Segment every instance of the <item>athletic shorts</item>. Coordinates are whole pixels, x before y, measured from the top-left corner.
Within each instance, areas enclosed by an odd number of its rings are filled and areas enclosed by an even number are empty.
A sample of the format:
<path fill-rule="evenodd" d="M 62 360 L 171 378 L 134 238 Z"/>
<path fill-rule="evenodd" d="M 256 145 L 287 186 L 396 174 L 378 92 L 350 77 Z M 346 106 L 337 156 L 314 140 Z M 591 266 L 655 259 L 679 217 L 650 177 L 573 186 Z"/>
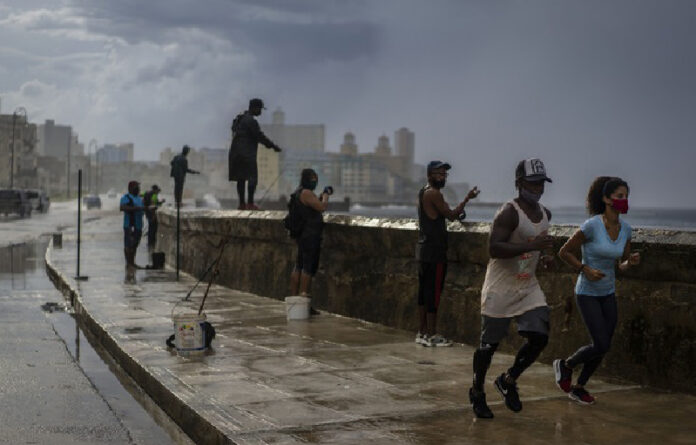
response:
<path fill-rule="evenodd" d="M 481 343 L 494 344 L 499 343 L 507 335 L 510 323 L 514 318 L 516 322 L 518 332 L 532 332 L 549 335 L 549 308 L 546 306 L 535 308 L 515 317 L 504 318 L 496 318 L 483 315 L 481 325 Z"/>
<path fill-rule="evenodd" d="M 309 238 L 301 239 L 303 238 L 297 240 L 298 252 L 296 261 L 295 270 L 300 271 L 309 276 L 314 276 L 318 269 L 321 243 L 321 239 Z"/>
<path fill-rule="evenodd" d="M 124 248 L 137 248 L 139 244 L 142 234 L 142 230 L 132 230 L 129 228 L 124 228 Z"/>
<path fill-rule="evenodd" d="M 447 262 L 419 262 L 419 284 L 417 297 L 419 306 L 426 306 L 427 312 L 432 313 L 436 312 L 439 306 L 441 296 L 447 270 Z"/>

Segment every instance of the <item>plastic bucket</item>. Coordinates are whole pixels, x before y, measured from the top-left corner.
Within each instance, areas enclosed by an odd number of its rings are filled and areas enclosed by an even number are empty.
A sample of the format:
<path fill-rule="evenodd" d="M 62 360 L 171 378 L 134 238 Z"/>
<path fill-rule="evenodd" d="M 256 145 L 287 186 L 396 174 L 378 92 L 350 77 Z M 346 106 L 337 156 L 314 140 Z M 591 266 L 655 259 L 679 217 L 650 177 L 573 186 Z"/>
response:
<path fill-rule="evenodd" d="M 285 298 L 287 320 L 305 320 L 309 318 L 310 298 L 299 296 L 291 296 Z"/>
<path fill-rule="evenodd" d="M 181 355 L 195 355 L 202 354 L 205 349 L 205 337 L 202 323 L 206 321 L 206 314 L 199 315 L 195 313 L 187 314 L 174 315 L 173 319 L 175 334 L 175 345 L 177 352 Z"/>

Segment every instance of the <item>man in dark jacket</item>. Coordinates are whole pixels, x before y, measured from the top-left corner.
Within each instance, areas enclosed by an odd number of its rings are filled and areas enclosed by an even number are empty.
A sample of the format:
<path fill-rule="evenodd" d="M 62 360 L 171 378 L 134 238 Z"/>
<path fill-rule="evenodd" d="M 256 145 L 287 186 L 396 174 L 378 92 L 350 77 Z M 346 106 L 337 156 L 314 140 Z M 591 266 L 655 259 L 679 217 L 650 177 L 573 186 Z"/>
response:
<path fill-rule="evenodd" d="M 257 150 L 259 142 L 268 148 L 280 152 L 281 148 L 268 138 L 261 130 L 255 116 L 261 115 L 261 110 L 265 108 L 262 100 L 256 98 L 249 101 L 249 109 L 235 118 L 232 124 L 233 137 L 229 154 L 229 181 L 236 181 L 239 201 L 239 209 L 258 210 L 258 208 L 254 203 L 254 194 L 258 181 Z M 245 198 L 245 184 L 248 180 L 248 202 Z"/>
<path fill-rule="evenodd" d="M 171 166 L 170 176 L 174 178 L 175 186 L 174 192 L 176 205 L 180 207 L 182 198 L 184 182 L 187 173 L 196 174 L 200 174 L 200 172 L 195 170 L 189 169 L 188 166 L 187 156 L 190 150 L 189 145 L 184 145 L 181 154 L 175 156 L 170 164 Z"/>

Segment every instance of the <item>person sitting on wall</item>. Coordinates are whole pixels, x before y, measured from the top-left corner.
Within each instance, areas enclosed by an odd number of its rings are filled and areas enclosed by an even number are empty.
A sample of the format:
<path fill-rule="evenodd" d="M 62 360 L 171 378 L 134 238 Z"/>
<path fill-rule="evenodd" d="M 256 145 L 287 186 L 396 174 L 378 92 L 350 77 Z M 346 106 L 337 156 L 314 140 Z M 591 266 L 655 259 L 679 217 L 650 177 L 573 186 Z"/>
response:
<path fill-rule="evenodd" d="M 297 201 L 296 211 L 301 213 L 300 218 L 303 222 L 301 232 L 296 239 L 298 251 L 295 267 L 291 275 L 290 284 L 290 295 L 299 295 L 311 298 L 309 294 L 312 278 L 317 273 L 324 221 L 322 215 L 328 207 L 329 196 L 334 193 L 331 186 L 326 187 L 318 198 L 314 193 L 318 183 L 318 174 L 312 169 L 302 169 L 300 185 L 290 198 Z M 310 313 L 315 316 L 318 312 L 314 308 L 310 308 Z"/>

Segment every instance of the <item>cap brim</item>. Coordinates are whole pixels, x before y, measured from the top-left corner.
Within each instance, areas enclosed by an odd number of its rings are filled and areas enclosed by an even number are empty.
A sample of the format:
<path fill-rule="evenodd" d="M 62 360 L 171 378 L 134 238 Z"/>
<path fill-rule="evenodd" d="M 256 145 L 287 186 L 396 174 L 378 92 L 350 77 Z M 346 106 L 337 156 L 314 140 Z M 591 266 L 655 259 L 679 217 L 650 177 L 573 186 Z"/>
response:
<path fill-rule="evenodd" d="M 524 180 L 531 182 L 546 181 L 551 183 L 552 181 L 550 178 L 545 175 L 533 175 L 531 176 L 523 177 Z"/>

